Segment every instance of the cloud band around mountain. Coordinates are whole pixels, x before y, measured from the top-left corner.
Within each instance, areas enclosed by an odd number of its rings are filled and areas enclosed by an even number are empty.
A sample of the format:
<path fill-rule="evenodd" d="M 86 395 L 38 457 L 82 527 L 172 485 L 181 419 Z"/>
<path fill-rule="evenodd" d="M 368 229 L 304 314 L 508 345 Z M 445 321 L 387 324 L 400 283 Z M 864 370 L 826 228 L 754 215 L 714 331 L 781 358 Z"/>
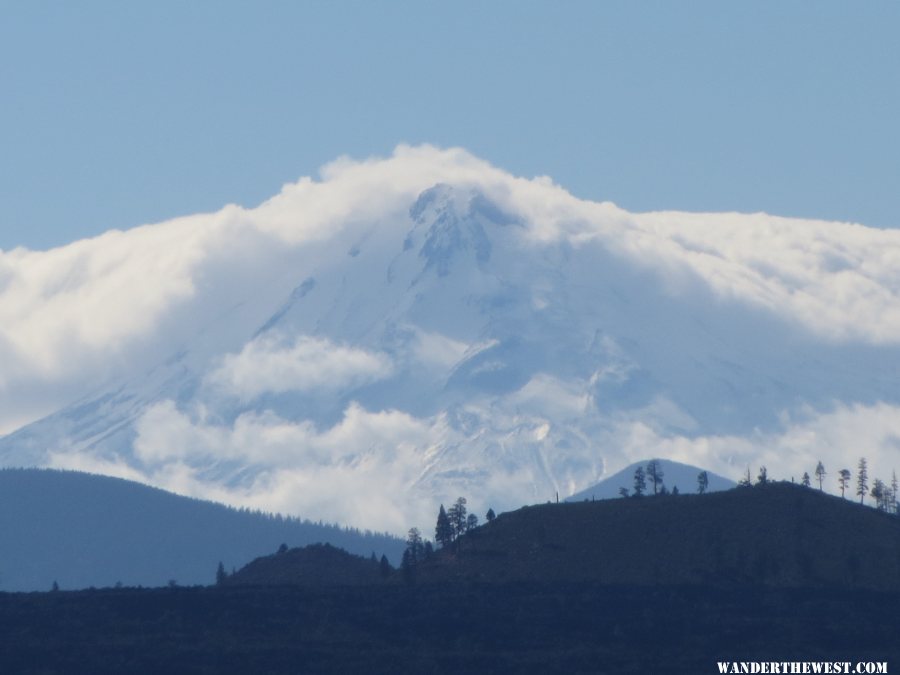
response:
<path fill-rule="evenodd" d="M 21 249 L 0 253 L 0 428 L 8 430 L 125 384 L 137 403 L 121 403 L 135 434 L 130 448 L 103 447 L 103 429 L 78 439 L 67 436 L 71 428 L 53 417 L 29 447 L 47 451 L 50 464 L 115 472 L 194 494 L 392 529 L 424 508 L 426 490 L 454 490 L 468 480 L 512 501 L 542 499 L 551 488 L 571 490 L 646 453 L 702 464 L 721 473 L 749 464 L 780 461 L 796 473 L 816 454 L 836 468 L 851 451 L 885 464 L 896 449 L 899 393 L 893 392 L 891 375 L 900 372 L 900 233 L 852 224 L 780 218 L 763 214 L 628 213 L 610 204 L 581 201 L 547 179 L 512 176 L 462 150 L 400 146 L 391 158 L 335 162 L 323 168 L 319 181 L 304 177 L 256 208 L 233 207 L 101 236 L 42 253 Z M 420 193 L 445 184 L 453 198 L 421 224 L 409 214 Z M 294 322 L 280 332 L 259 329 L 284 310 Z M 19 437 L 12 435 L 3 452 L 15 463 Z M 791 350 L 810 362 L 780 362 L 779 352 Z M 315 290 L 302 299 L 296 290 L 315 275 Z M 430 267 L 423 240 L 444 258 Z M 234 479 L 245 466 L 255 467 L 252 479 Z M 378 520 L 365 504 L 383 504 Z"/>

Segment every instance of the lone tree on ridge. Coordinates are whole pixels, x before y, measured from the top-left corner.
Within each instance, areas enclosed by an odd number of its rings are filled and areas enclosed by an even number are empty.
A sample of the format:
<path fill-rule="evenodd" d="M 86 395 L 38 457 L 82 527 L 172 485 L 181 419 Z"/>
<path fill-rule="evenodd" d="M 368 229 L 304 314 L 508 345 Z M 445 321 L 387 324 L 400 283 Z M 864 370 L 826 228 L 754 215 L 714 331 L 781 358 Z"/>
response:
<path fill-rule="evenodd" d="M 824 478 L 827 474 L 823 464 L 820 460 L 817 464 L 815 471 L 816 478 L 819 484 L 820 492 L 823 488 L 822 486 L 823 484 Z"/>
<path fill-rule="evenodd" d="M 654 495 L 659 494 L 659 488 L 663 482 L 664 472 L 658 460 L 654 459 L 649 462 L 647 466 L 646 473 L 653 486 Z"/>
<path fill-rule="evenodd" d="M 839 471 L 839 476 L 838 480 L 841 491 L 841 496 L 843 499 L 845 495 L 845 491 L 849 485 L 849 481 L 851 477 L 851 473 L 850 470 L 846 468 Z"/>
<path fill-rule="evenodd" d="M 699 473 L 697 478 L 698 482 L 697 490 L 698 494 L 703 494 L 707 491 L 709 483 L 708 473 L 704 470 Z"/>
<path fill-rule="evenodd" d="M 634 475 L 634 486 L 633 493 L 635 497 L 642 497 L 646 489 L 646 482 L 644 470 L 642 466 L 638 466 L 635 470 Z"/>
<path fill-rule="evenodd" d="M 861 457 L 858 464 L 857 483 L 857 489 L 856 493 L 860 498 L 860 503 L 863 504 L 866 493 L 868 489 L 868 481 L 867 462 L 865 457 Z"/>

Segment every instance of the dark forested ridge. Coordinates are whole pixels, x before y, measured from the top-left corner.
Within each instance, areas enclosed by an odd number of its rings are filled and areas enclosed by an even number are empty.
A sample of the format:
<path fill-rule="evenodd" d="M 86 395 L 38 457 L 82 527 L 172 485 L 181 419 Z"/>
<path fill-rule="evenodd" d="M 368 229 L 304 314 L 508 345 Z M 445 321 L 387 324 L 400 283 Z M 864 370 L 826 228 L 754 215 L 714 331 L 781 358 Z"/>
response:
<path fill-rule="evenodd" d="M 900 591 L 900 517 L 791 483 L 770 483 L 701 495 L 665 495 L 531 506 L 501 515 L 419 561 L 410 572 L 417 584 L 465 581 L 484 583 L 526 582 L 577 583 L 583 582 L 620 585 L 681 585 L 849 588 Z M 260 579 L 267 568 L 277 569 L 280 582 L 291 583 L 290 559 L 270 556 L 254 562 L 254 572 Z M 303 583 L 303 569 L 294 572 L 295 583 Z"/>
<path fill-rule="evenodd" d="M 313 587 L 344 585 L 374 585 L 394 579 L 393 569 L 386 560 L 383 567 L 378 560 L 352 554 L 328 544 L 313 544 L 304 547 L 282 550 L 270 555 L 258 558 L 236 572 L 221 579 L 219 583 L 227 586 L 298 585 Z"/>
<path fill-rule="evenodd" d="M 900 661 L 900 518 L 798 486 L 769 484 L 712 494 L 647 497 L 529 507 L 501 515 L 431 553 L 424 552 L 412 568 L 395 569 L 369 556 L 355 556 L 325 544 L 289 549 L 258 558 L 233 575 L 223 574 L 216 587 L 97 590 L 0 595 L 0 667 L 15 673 L 398 673 L 717 673 L 716 661 Z"/>
<path fill-rule="evenodd" d="M 464 535 L 456 546 L 418 566 L 419 581 L 461 579 L 488 581 L 520 580 L 589 581 L 608 584 L 660 584 L 763 585 L 779 587 L 844 587 L 900 591 L 900 517 L 791 483 L 772 483 L 702 495 L 669 495 L 532 506 L 498 516 L 495 520 Z"/>
<path fill-rule="evenodd" d="M 0 469 L 0 590 L 49 590 L 54 582 L 64 589 L 125 585 L 162 586 L 173 580 L 182 585 L 212 583 L 217 563 L 221 561 L 229 571 L 267 552 L 273 552 L 283 543 L 293 546 L 325 541 L 353 552 L 369 555 L 374 551 L 399 562 L 403 542 L 396 538 L 307 521 L 233 509 L 220 504 L 184 497 L 126 480 L 82 473 L 31 469 Z"/>

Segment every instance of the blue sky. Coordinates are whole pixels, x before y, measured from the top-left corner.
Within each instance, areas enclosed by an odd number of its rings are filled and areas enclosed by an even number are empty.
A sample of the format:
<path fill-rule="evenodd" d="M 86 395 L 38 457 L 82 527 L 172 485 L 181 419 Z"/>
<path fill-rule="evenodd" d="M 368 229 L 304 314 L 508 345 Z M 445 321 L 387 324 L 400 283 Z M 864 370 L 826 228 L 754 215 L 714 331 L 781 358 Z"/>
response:
<path fill-rule="evenodd" d="M 880 227 L 900 227 L 900 2 L 775 2 L 221 2 L 3 2 L 0 7 L 0 248 L 45 248 L 104 231 L 217 208 L 231 201 L 251 207 L 337 156 L 387 155 L 399 142 L 461 146 L 517 175 L 549 175 L 579 197 L 613 201 L 628 209 L 739 210 L 856 221 Z"/>

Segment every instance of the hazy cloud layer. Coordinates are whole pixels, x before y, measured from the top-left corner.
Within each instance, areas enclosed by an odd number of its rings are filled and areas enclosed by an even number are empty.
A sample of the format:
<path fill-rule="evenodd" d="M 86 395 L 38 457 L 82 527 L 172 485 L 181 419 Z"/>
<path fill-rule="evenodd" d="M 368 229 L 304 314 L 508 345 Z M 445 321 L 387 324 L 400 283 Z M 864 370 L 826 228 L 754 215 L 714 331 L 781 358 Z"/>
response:
<path fill-rule="evenodd" d="M 798 419 L 784 418 L 782 429 L 772 433 L 758 433 L 748 437 L 728 436 L 710 436 L 688 437 L 661 433 L 645 423 L 635 422 L 620 425 L 616 432 L 628 462 L 640 460 L 652 454 L 674 460 L 702 466 L 736 480 L 749 468 L 754 481 L 762 465 L 767 467 L 770 478 L 777 480 L 794 480 L 799 483 L 804 470 L 812 476 L 818 461 L 822 461 L 828 473 L 824 489 L 833 494 L 838 494 L 837 476 L 839 469 L 848 468 L 855 477 L 858 459 L 865 456 L 869 464 L 869 485 L 877 477 L 889 483 L 893 471 L 898 470 L 898 452 L 900 448 L 900 407 L 881 403 L 873 406 L 835 404 L 833 411 L 817 412 L 807 409 Z"/>
<path fill-rule="evenodd" d="M 412 335 L 400 356 L 329 334 L 324 325 L 344 325 L 328 303 L 355 320 L 353 335 L 366 335 L 366 322 L 393 309 L 383 297 L 356 304 L 345 295 L 344 262 L 356 259 L 364 283 L 389 276 L 413 225 L 408 210 L 419 194 L 438 183 L 477 189 L 517 227 L 498 227 L 497 240 L 514 244 L 524 263 L 552 248 L 565 266 L 567 251 L 600 250 L 644 272 L 673 301 L 708 293 L 725 307 L 750 307 L 795 328 L 812 342 L 836 345 L 900 345 L 900 233 L 850 224 L 780 218 L 763 214 L 628 213 L 611 204 L 580 201 L 547 178 L 516 178 L 462 150 L 399 146 L 391 158 L 360 161 L 341 159 L 322 168 L 320 179 L 302 178 L 256 208 L 228 206 L 219 211 L 106 234 L 53 250 L 0 252 L 0 430 L 8 431 L 114 382 L 140 381 L 148 369 L 182 355 L 204 389 L 238 401 L 227 416 L 207 401 L 157 400 L 138 416 L 133 459 L 66 447 L 64 438 L 51 451 L 50 464 L 134 477 L 190 494 L 400 531 L 432 508 L 434 485 L 454 486 L 454 475 L 438 475 L 442 459 L 452 455 L 460 476 L 472 476 L 511 506 L 544 498 L 548 479 L 565 494 L 632 461 L 653 454 L 698 464 L 733 477 L 747 466 L 766 464 L 774 475 L 800 474 L 822 459 L 831 472 L 849 463 L 846 452 L 869 456 L 876 473 L 897 457 L 900 411 L 888 402 L 835 401 L 830 409 L 786 410 L 780 428 L 748 435 L 718 435 L 692 427 L 692 417 L 662 396 L 626 413 L 597 409 L 591 389 L 600 381 L 625 383 L 633 365 L 607 358 L 605 370 L 575 374 L 525 373 L 515 387 L 502 377 L 503 360 L 487 353 L 499 344 L 473 330 L 465 335 L 422 323 L 394 326 Z M 270 394 L 337 392 L 383 383 L 406 367 L 493 382 L 499 394 L 477 395 L 453 411 L 415 415 L 398 407 L 350 404 L 338 422 L 328 424 L 267 409 L 242 410 L 240 406 Z M 322 320 L 294 333 L 254 333 L 314 269 L 332 281 L 333 296 L 318 300 Z M 530 289 L 532 313 L 558 310 L 537 285 Z M 529 453 L 541 459 L 546 476 L 516 459 Z M 257 467 L 253 479 L 232 480 L 242 465 Z M 504 251 L 476 263 L 489 271 Z M 477 302 L 467 289 L 459 303 Z M 569 470 L 554 469 L 565 455 Z"/>
<path fill-rule="evenodd" d="M 900 232 L 840 223 L 778 218 L 766 215 L 657 213 L 632 215 L 610 204 L 579 201 L 545 178 L 515 178 L 460 150 L 400 146 L 391 158 L 354 162 L 344 158 L 322 168 L 322 180 L 303 178 L 253 210 L 229 205 L 220 211 L 104 235 L 41 253 L 17 248 L 0 254 L 0 387 L 45 385 L 50 389 L 64 381 L 76 380 L 115 357 L 127 361 L 161 343 L 170 348 L 234 299 L 222 291 L 253 273 L 264 278 L 247 286 L 250 291 L 287 273 L 292 262 L 302 261 L 322 241 L 351 237 L 364 225 L 403 230 L 408 226 L 407 210 L 417 194 L 438 182 L 477 186 L 501 206 L 520 216 L 527 227 L 523 235 L 537 242 L 566 238 L 575 245 L 593 239 L 664 276 L 673 293 L 686 292 L 699 280 L 715 289 L 725 300 L 751 302 L 830 339 L 900 343 Z"/>
<path fill-rule="evenodd" d="M 149 479 L 200 496 L 208 496 L 203 473 L 220 464 L 235 463 L 239 466 L 262 466 L 266 468 L 250 484 L 228 491 L 228 501 L 294 513 L 313 514 L 320 518 L 402 533 L 411 516 L 424 507 L 424 494 L 417 501 L 410 490 L 423 468 L 429 449 L 446 435 L 446 428 L 441 419 L 420 420 L 400 411 L 369 412 L 354 404 L 347 408 L 341 421 L 328 429 L 318 429 L 309 421 L 291 422 L 271 413 L 243 414 L 231 425 L 203 421 L 177 409 L 172 401 L 164 401 L 147 412 L 138 424 L 135 451 Z M 170 466 L 181 467 L 175 477 L 166 476 Z"/>
<path fill-rule="evenodd" d="M 584 461 L 590 460 L 592 443 L 608 448 L 605 467 L 584 465 L 584 471 L 613 473 L 632 462 L 655 456 L 696 464 L 737 480 L 748 467 L 754 479 L 761 466 L 768 466 L 770 478 L 800 481 L 803 471 L 812 472 L 820 459 L 828 471 L 825 490 L 837 495 L 837 472 L 844 467 L 855 473 L 858 457 L 868 458 L 870 479 L 890 480 L 900 445 L 900 407 L 881 404 L 873 406 L 838 406 L 828 413 L 807 412 L 803 420 L 785 419 L 781 431 L 747 437 L 706 436 L 692 437 L 662 432 L 651 417 L 644 421 L 611 418 L 600 420 L 589 436 L 553 425 L 545 417 L 472 409 L 471 414 L 491 415 L 470 431 L 453 428 L 442 415 L 422 420 L 399 411 L 370 412 L 353 403 L 334 427 L 321 429 L 307 421 L 291 422 L 271 413 L 242 415 L 232 425 L 206 420 L 177 409 L 170 400 L 149 409 L 139 424 L 135 448 L 140 467 L 96 457 L 84 452 L 54 455 L 50 463 L 58 467 L 99 472 L 147 482 L 185 494 L 256 508 L 281 511 L 401 533 L 410 526 L 431 527 L 435 503 L 455 498 L 452 480 L 443 492 L 431 493 L 428 481 L 421 482 L 434 458 L 445 452 L 461 452 L 459 470 L 485 474 L 479 494 L 467 494 L 476 508 L 510 508 L 553 498 L 552 490 L 534 491 L 539 479 L 526 461 L 530 453 L 541 452 L 551 466 L 554 461 L 554 444 L 565 437 L 569 444 L 584 442 Z M 216 466 L 265 466 L 251 481 L 228 487 L 207 477 Z M 584 487 L 559 472 L 557 487 L 562 498 Z M 506 456 L 499 448 L 505 444 L 510 452 Z"/>
<path fill-rule="evenodd" d="M 350 388 L 388 376 L 393 368 L 388 355 L 370 353 L 366 350 L 336 345 L 325 339 L 317 339 L 307 336 L 298 336 L 292 339 L 285 336 L 265 334 L 246 344 L 239 354 L 226 354 L 221 363 L 207 378 L 208 384 L 247 402 L 265 393 L 330 391 Z"/>

